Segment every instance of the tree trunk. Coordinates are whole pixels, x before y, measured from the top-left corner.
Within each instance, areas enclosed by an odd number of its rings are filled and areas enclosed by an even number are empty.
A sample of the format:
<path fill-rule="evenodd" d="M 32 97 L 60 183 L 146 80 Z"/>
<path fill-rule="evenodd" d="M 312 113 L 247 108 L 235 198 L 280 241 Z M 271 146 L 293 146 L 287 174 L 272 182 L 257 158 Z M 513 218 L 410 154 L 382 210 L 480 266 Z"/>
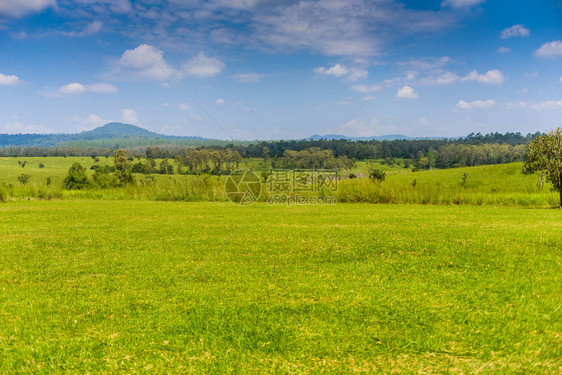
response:
<path fill-rule="evenodd" d="M 560 194 L 560 209 L 562 209 L 562 188 L 559 190 Z"/>

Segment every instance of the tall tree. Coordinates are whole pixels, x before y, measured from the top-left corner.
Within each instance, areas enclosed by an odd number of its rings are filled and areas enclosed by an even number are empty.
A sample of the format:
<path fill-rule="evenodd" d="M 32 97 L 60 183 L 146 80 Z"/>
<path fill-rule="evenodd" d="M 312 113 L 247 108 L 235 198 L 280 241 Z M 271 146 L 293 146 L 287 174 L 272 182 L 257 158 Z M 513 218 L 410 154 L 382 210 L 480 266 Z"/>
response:
<path fill-rule="evenodd" d="M 128 153 L 124 150 L 120 149 L 115 151 L 113 156 L 115 169 L 115 174 L 118 178 L 121 185 L 134 183 L 132 172 L 132 164 L 128 157 Z"/>
<path fill-rule="evenodd" d="M 546 177 L 560 193 L 560 206 L 562 209 L 562 128 L 557 128 L 556 130 L 552 130 L 544 135 L 539 135 L 528 144 L 525 157 L 525 161 L 523 169 L 523 173 L 527 174 L 531 174 L 539 171 L 544 173 Z"/>

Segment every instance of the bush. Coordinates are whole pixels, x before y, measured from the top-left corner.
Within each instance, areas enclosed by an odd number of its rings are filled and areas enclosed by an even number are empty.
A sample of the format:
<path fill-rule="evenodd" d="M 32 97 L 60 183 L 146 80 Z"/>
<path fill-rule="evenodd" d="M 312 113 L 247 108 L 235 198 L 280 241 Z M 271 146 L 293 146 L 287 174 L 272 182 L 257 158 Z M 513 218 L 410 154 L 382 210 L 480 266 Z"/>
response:
<path fill-rule="evenodd" d="M 17 177 L 17 179 L 20 183 L 22 185 L 26 185 L 29 180 L 32 177 L 28 174 L 21 174 L 21 175 Z"/>
<path fill-rule="evenodd" d="M 383 170 L 379 169 L 372 169 L 369 175 L 369 178 L 374 182 L 380 182 L 384 181 L 386 177 L 386 174 Z"/>
<path fill-rule="evenodd" d="M 74 163 L 69 170 L 67 175 L 64 180 L 63 185 L 65 189 L 70 190 L 80 190 L 86 188 L 88 185 L 88 180 L 85 168 L 78 163 Z"/>

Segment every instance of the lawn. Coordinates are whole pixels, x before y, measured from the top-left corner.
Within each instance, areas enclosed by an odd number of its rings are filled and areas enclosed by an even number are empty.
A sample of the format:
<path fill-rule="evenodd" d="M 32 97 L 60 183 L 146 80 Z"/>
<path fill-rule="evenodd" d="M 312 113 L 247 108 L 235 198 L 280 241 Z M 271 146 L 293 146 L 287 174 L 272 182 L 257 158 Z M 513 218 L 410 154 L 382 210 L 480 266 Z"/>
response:
<path fill-rule="evenodd" d="M 449 373 L 559 373 L 562 365 L 561 312 L 562 210 L 495 207 L 341 204 L 330 206 L 270 206 L 259 202 L 246 208 L 224 203 L 68 200 L 9 202 L 0 206 L 0 372 L 70 373 L 203 372 L 330 372 L 337 373 L 357 371 Z"/>

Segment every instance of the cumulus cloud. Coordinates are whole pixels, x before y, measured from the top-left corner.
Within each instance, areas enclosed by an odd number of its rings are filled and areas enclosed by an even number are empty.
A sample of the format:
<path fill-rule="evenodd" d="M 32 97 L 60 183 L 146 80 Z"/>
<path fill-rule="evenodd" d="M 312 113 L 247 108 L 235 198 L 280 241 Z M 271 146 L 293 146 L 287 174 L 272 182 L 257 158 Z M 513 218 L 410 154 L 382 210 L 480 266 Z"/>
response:
<path fill-rule="evenodd" d="M 215 103 L 218 105 L 220 105 L 224 104 L 225 100 L 224 102 L 224 99 L 218 98 L 220 99 L 217 99 Z"/>
<path fill-rule="evenodd" d="M 75 94 L 87 92 L 85 86 L 79 83 L 70 83 L 59 88 L 59 91 L 65 94 Z"/>
<path fill-rule="evenodd" d="M 502 46 L 498 48 L 498 52 L 501 53 L 507 53 L 511 51 L 511 49 L 507 47 Z"/>
<path fill-rule="evenodd" d="M 526 37 L 530 35 L 530 30 L 525 28 L 523 24 L 519 24 L 505 29 L 501 32 L 501 37 L 502 39 L 506 39 L 514 37 Z"/>
<path fill-rule="evenodd" d="M 183 65 L 182 71 L 183 69 L 187 74 L 203 78 L 204 77 L 211 77 L 216 75 L 219 73 L 225 68 L 225 64 L 221 61 L 215 58 L 206 56 L 202 51 L 200 53 Z"/>
<path fill-rule="evenodd" d="M 464 81 L 469 81 L 473 80 L 481 83 L 490 84 L 500 84 L 504 82 L 504 77 L 503 73 L 499 70 L 495 69 L 496 70 L 491 70 L 484 74 L 480 74 L 475 70 L 471 72 L 466 76 L 461 79 Z"/>
<path fill-rule="evenodd" d="M 183 111 L 190 110 L 191 108 L 188 104 L 184 103 L 179 103 L 177 107 L 178 109 Z M 165 103 L 162 105 L 167 104 L 169 105 L 169 103 Z"/>
<path fill-rule="evenodd" d="M 15 75 L 5 75 L 1 73 L 0 74 L 0 86 L 17 85 L 15 84 L 19 83 L 19 78 Z"/>
<path fill-rule="evenodd" d="M 538 49 L 534 52 L 535 56 L 540 57 L 546 58 L 551 57 L 557 57 L 562 56 L 562 41 L 554 41 L 544 44 Z"/>
<path fill-rule="evenodd" d="M 110 84 L 104 83 L 96 83 L 88 85 L 84 85 L 80 83 L 75 82 L 60 87 L 59 91 L 64 94 L 79 94 L 87 92 L 96 93 L 106 94 L 113 93 L 117 92 L 117 87 Z"/>
<path fill-rule="evenodd" d="M 33 13 L 40 12 L 48 7 L 56 6 L 56 0 L 2 0 L 0 3 L 0 16 L 4 15 L 5 16 L 17 18 Z"/>
<path fill-rule="evenodd" d="M 135 48 L 126 50 L 115 64 L 114 69 L 105 76 L 115 79 L 129 79 L 134 78 L 162 80 L 168 78 L 168 74 L 180 79 L 188 75 L 195 76 L 201 78 L 214 76 L 219 73 L 225 68 L 225 64 L 216 58 L 208 57 L 202 52 L 186 62 L 181 68 L 175 68 L 166 61 L 163 56 L 163 51 L 151 45 L 141 44 Z"/>
<path fill-rule="evenodd" d="M 163 58 L 163 51 L 150 45 L 145 44 L 141 44 L 133 49 L 126 50 L 121 56 L 116 65 L 115 74 L 127 73 L 144 78 L 159 79 L 165 79 L 167 76 L 163 69 L 171 73 L 174 71 L 166 62 Z"/>
<path fill-rule="evenodd" d="M 103 126 L 110 121 L 105 120 L 99 116 L 95 114 L 91 114 L 85 119 L 77 117 L 71 118 L 77 125 L 77 131 L 84 131 L 91 130 L 100 126 Z"/>
<path fill-rule="evenodd" d="M 396 96 L 398 98 L 412 99 L 416 99 L 420 97 L 419 96 L 412 87 L 408 86 L 404 86 L 398 90 Z"/>
<path fill-rule="evenodd" d="M 315 73 L 327 75 L 334 75 L 332 76 L 339 77 L 345 75 L 349 73 L 349 71 L 345 65 L 339 64 L 337 64 L 329 68 L 322 67 L 318 67 L 314 69 Z"/>
<path fill-rule="evenodd" d="M 138 116 L 137 115 L 136 111 L 135 111 L 131 109 L 123 109 L 122 112 L 122 120 L 124 123 L 133 124 L 139 124 Z"/>
<path fill-rule="evenodd" d="M 314 72 L 318 74 L 329 75 L 336 77 L 340 77 L 345 78 L 349 81 L 356 81 L 368 77 L 368 71 L 364 69 L 355 67 L 349 68 L 342 64 L 337 64 L 329 68 L 321 67 L 314 68 Z"/>
<path fill-rule="evenodd" d="M 441 4 L 442 7 L 446 7 L 449 6 L 455 8 L 467 8 L 484 2 L 486 0 L 444 0 Z"/>
<path fill-rule="evenodd" d="M 459 100 L 456 106 L 457 108 L 462 109 L 481 109 L 493 107 L 497 104 L 495 100 L 487 99 L 489 100 L 478 100 L 470 102 L 467 102 L 463 100 Z"/>
<path fill-rule="evenodd" d="M 438 75 L 432 75 L 424 78 L 420 80 L 421 83 L 427 85 L 445 85 L 450 84 L 456 82 L 460 80 L 460 78 L 457 74 L 447 71 Z"/>
<path fill-rule="evenodd" d="M 549 100 L 544 102 L 532 105 L 531 104 L 531 108 L 538 110 L 547 110 L 558 109 L 562 108 L 562 100 Z"/>

